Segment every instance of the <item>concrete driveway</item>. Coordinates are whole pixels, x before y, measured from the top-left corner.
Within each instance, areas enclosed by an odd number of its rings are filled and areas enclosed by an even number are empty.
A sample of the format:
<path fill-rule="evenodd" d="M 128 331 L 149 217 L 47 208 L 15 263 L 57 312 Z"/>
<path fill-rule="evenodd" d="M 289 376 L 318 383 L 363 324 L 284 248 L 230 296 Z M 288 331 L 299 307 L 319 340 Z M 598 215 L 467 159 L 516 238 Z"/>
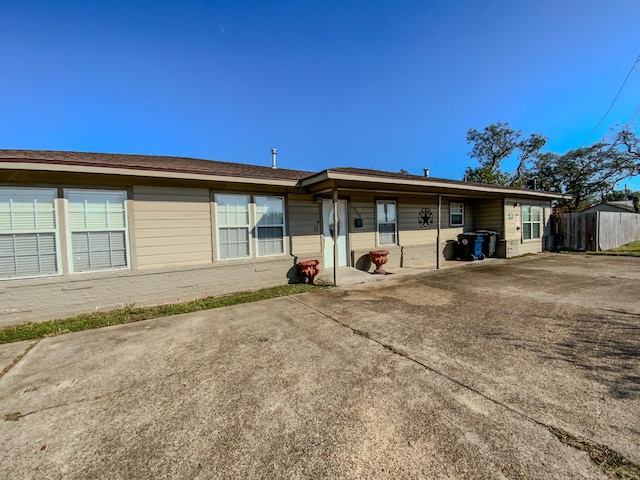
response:
<path fill-rule="evenodd" d="M 608 478 L 583 452 L 568 443 L 607 446 L 640 465 L 640 258 L 541 255 L 522 259 L 478 262 L 457 268 L 411 276 L 387 276 L 383 281 L 51 338 L 37 342 L 0 346 L 0 360 L 6 365 L 25 354 L 0 380 L 0 442 L 3 454 L 0 469 L 1 478 L 476 478 Z"/>

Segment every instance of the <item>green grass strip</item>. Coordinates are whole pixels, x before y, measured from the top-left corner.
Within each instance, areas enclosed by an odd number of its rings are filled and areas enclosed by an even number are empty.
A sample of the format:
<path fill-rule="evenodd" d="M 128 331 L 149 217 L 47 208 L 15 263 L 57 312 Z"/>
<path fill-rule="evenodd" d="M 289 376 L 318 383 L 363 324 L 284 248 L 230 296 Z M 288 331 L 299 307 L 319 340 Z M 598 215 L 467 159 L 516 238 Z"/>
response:
<path fill-rule="evenodd" d="M 10 343 L 58 335 L 66 333 L 136 322 L 149 319 L 218 308 L 317 290 L 324 287 L 314 286 L 303 284 L 288 284 L 254 291 L 244 292 L 215 297 L 209 297 L 181 303 L 147 307 L 140 307 L 130 306 L 112 311 L 78 315 L 71 318 L 39 322 L 33 322 L 0 328 L 0 344 Z"/>
<path fill-rule="evenodd" d="M 595 252 L 587 252 L 590 254 L 602 255 L 625 256 L 629 256 L 640 257 L 640 241 L 635 241 L 637 242 L 632 242 L 613 249 L 603 251 Z"/>
<path fill-rule="evenodd" d="M 602 251 L 562 251 L 562 253 L 577 254 L 597 255 L 614 256 L 625 256 L 640 257 L 640 241 L 636 241 L 621 246 L 616 248 Z"/>

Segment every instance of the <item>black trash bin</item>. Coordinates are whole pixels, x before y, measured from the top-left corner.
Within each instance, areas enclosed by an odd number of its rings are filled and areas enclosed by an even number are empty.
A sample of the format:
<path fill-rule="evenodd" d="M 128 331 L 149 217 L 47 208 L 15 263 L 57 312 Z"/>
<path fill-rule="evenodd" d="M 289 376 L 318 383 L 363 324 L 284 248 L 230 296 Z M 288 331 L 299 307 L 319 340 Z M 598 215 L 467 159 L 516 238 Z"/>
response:
<path fill-rule="evenodd" d="M 477 259 L 483 260 L 485 257 L 482 250 L 483 240 L 483 236 L 476 233 L 464 233 L 458 235 L 459 252 L 457 257 L 461 260 L 468 260 L 473 261 Z"/>
<path fill-rule="evenodd" d="M 497 242 L 499 235 L 498 231 L 484 230 L 479 230 L 475 233 L 477 233 L 483 237 L 483 245 L 482 249 L 485 256 L 488 257 L 495 257 L 496 255 Z"/>

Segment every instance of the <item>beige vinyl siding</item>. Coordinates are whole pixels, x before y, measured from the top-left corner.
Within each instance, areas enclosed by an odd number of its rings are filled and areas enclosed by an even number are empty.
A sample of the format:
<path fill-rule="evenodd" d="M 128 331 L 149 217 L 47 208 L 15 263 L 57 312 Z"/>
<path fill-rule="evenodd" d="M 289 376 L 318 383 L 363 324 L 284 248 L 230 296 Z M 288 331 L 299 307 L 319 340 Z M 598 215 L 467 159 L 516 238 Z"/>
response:
<path fill-rule="evenodd" d="M 523 255 L 529 253 L 538 253 L 543 251 L 544 236 L 549 234 L 549 219 L 551 210 L 549 202 L 535 202 L 514 198 L 506 198 L 504 201 L 504 212 L 505 232 L 504 236 L 507 241 L 507 256 Z M 527 240 L 522 239 L 522 205 L 542 207 L 541 218 L 542 222 L 541 231 L 541 238 L 537 239 Z M 509 214 L 512 214 L 512 219 L 509 218 Z M 520 221 L 518 225 L 518 218 Z"/>
<path fill-rule="evenodd" d="M 490 230 L 502 233 L 503 229 L 503 205 L 502 200 L 488 200 L 486 201 L 475 201 L 473 205 L 473 230 Z"/>
<path fill-rule="evenodd" d="M 350 248 L 353 250 L 370 250 L 376 248 L 376 229 L 375 206 L 375 201 L 373 197 L 364 197 L 352 196 L 348 204 L 349 208 L 349 230 L 350 234 L 349 241 Z M 355 219 L 362 219 L 364 225 L 360 228 L 355 228 Z"/>
<path fill-rule="evenodd" d="M 178 266 L 212 263 L 212 248 L 211 217 L 210 197 L 208 189 L 135 186 L 133 190 L 134 198 L 133 208 L 134 216 L 132 233 L 135 237 L 137 267 L 141 269 L 163 267 L 174 265 Z"/>
<path fill-rule="evenodd" d="M 322 251 L 321 240 L 321 225 L 320 206 L 311 195 L 289 194 L 286 208 L 288 219 L 288 234 L 290 238 L 291 254 L 298 257 L 317 254 Z"/>
<path fill-rule="evenodd" d="M 398 210 L 398 234 L 400 245 L 415 245 L 420 244 L 435 243 L 437 235 L 437 199 L 431 198 L 426 198 L 422 199 L 416 198 L 407 198 L 409 199 L 399 201 Z M 419 224 L 419 214 L 423 208 L 427 208 L 431 211 L 433 218 L 433 222 L 430 228 L 421 228 Z"/>
<path fill-rule="evenodd" d="M 444 245 L 449 240 L 457 240 L 458 235 L 464 232 L 471 231 L 473 228 L 473 210 L 470 204 L 466 201 L 462 199 L 442 198 L 441 219 L 441 244 Z M 463 203 L 464 207 L 464 226 L 450 226 L 450 202 Z"/>

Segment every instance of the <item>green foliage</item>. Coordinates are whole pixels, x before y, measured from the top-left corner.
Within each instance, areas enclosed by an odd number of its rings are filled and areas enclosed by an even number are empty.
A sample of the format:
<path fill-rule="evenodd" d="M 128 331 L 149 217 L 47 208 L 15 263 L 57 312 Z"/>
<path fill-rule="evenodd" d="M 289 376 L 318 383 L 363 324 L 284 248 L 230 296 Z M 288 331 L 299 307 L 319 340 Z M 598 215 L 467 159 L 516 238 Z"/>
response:
<path fill-rule="evenodd" d="M 472 168 L 468 167 L 465 171 L 465 180 L 471 182 L 481 183 L 505 186 L 509 186 L 511 182 L 511 176 L 507 173 L 499 169 L 493 169 L 485 166 L 485 167 Z"/>
<path fill-rule="evenodd" d="M 467 181 L 500 185 L 521 187 L 525 185 L 527 180 L 527 163 L 536 157 L 541 149 L 546 143 L 546 137 L 536 133 L 524 138 L 522 132 L 511 129 L 508 123 L 499 122 L 488 126 L 481 132 L 475 129 L 470 129 L 467 134 L 467 143 L 474 145 L 469 153 L 470 157 L 477 160 L 480 166 L 476 168 L 469 167 L 465 172 L 465 177 Z M 516 153 L 518 164 L 513 174 L 509 173 L 501 169 L 501 163 Z"/>
<path fill-rule="evenodd" d="M 637 242 L 632 242 L 613 249 L 595 252 L 587 252 L 588 254 L 595 255 L 627 256 L 640 257 L 640 241 L 635 241 Z"/>
<path fill-rule="evenodd" d="M 216 297 L 210 297 L 177 304 L 172 304 L 149 307 L 137 307 L 129 306 L 118 310 L 81 315 L 72 318 L 40 322 L 34 322 L 0 328 L 0 344 L 36 339 L 66 333 L 136 322 L 144 320 L 229 306 L 311 291 L 323 287 L 316 287 L 306 284 L 290 284 L 286 285 Z"/>
<path fill-rule="evenodd" d="M 522 132 L 511 129 L 507 123 L 498 122 L 487 127 L 481 132 L 471 128 L 467 134 L 467 142 L 474 145 L 468 156 L 477 160 L 481 166 L 476 168 L 468 167 L 465 172 L 465 178 L 470 181 L 525 188 L 533 188 L 572 195 L 572 199 L 566 199 L 558 203 L 572 212 L 585 203 L 599 198 L 603 198 L 613 190 L 617 182 L 625 178 L 640 174 L 640 138 L 628 127 L 624 127 L 612 136 L 588 146 L 578 148 L 562 154 L 541 151 L 547 139 L 539 134 L 532 134 L 528 137 L 523 137 Z M 506 171 L 501 168 L 501 162 L 517 153 L 518 165 L 512 173 Z"/>

